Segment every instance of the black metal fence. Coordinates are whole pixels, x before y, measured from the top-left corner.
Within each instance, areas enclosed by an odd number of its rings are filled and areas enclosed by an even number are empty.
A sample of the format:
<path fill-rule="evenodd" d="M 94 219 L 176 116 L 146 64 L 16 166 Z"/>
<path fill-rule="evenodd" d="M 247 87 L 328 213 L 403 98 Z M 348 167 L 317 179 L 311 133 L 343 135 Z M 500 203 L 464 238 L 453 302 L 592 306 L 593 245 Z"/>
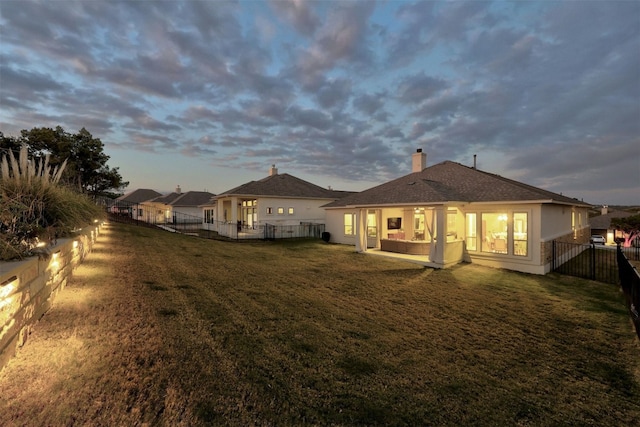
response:
<path fill-rule="evenodd" d="M 618 264 L 616 256 L 616 248 L 609 246 L 589 244 L 579 244 L 554 241 L 552 248 L 552 270 L 559 273 L 612 284 L 617 284 L 619 279 L 618 270 Z"/>
<path fill-rule="evenodd" d="M 617 260 L 619 268 L 619 275 L 620 285 L 624 293 L 628 308 L 638 336 L 640 339 L 640 275 L 635 267 L 631 263 L 626 255 L 635 256 L 638 261 L 638 252 L 624 250 L 618 245 L 617 254 Z"/>

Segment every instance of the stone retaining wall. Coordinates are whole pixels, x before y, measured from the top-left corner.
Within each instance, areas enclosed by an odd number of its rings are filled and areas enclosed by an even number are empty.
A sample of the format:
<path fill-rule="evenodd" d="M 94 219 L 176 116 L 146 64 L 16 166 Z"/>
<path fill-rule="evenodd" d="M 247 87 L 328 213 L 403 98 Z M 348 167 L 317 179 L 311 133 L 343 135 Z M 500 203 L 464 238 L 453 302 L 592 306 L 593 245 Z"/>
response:
<path fill-rule="evenodd" d="M 33 326 L 52 305 L 56 295 L 63 289 L 72 273 L 91 250 L 99 235 L 101 224 L 84 228 L 72 238 L 60 240 L 38 256 L 15 262 L 0 262 L 0 371 L 15 354 L 16 350 L 24 344 Z"/>

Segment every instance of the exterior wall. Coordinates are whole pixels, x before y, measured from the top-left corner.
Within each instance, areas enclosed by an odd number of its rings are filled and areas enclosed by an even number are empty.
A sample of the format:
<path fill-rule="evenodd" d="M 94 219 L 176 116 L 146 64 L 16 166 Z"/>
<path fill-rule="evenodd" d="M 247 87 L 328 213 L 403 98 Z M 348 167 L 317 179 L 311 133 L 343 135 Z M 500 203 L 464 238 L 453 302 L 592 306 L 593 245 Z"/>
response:
<path fill-rule="evenodd" d="M 321 223 L 325 223 L 325 210 L 322 206 L 332 201 L 329 199 L 303 199 L 281 198 L 274 198 L 258 197 L 257 218 L 258 224 L 262 225 L 266 224 L 281 225 L 297 225 L 302 222 Z M 289 207 L 294 209 L 294 214 L 289 216 L 288 212 Z M 267 207 L 273 208 L 273 214 L 267 214 Z M 278 208 L 284 208 L 284 214 L 277 214 Z"/>
<path fill-rule="evenodd" d="M 542 222 L 541 239 L 545 241 L 552 240 L 565 236 L 572 231 L 572 224 L 575 225 L 576 232 L 573 241 L 576 243 L 587 243 L 591 234 L 590 230 L 588 214 L 588 208 L 584 208 L 558 205 L 543 205 L 541 209 L 541 215 L 544 220 Z"/>
<path fill-rule="evenodd" d="M 325 230 L 330 233 L 330 242 L 351 245 L 355 245 L 355 235 L 351 236 L 346 236 L 344 233 L 344 214 L 349 213 L 357 215 L 357 209 L 327 209 L 325 212 Z"/>
<path fill-rule="evenodd" d="M 0 369 L 3 368 L 19 347 L 24 344 L 33 326 L 51 306 L 58 292 L 64 289 L 68 279 L 74 270 L 84 259 L 91 250 L 100 233 L 100 226 L 85 227 L 79 236 L 69 239 L 61 239 L 58 244 L 50 248 L 50 254 L 16 262 L 0 262 L 0 323 L 2 327 L 0 331 Z"/>

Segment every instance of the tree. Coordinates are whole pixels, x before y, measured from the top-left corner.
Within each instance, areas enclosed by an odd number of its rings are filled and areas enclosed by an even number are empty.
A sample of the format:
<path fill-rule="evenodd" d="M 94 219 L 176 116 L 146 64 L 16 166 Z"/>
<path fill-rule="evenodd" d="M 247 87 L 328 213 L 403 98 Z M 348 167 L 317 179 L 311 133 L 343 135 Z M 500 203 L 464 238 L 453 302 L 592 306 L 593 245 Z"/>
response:
<path fill-rule="evenodd" d="M 68 133 L 62 127 L 58 126 L 54 129 L 50 128 L 34 128 L 30 130 L 22 130 L 20 138 L 0 137 L 0 147 L 10 150 L 15 152 L 16 144 L 26 146 L 30 155 L 34 159 L 43 159 L 49 155 L 49 164 L 55 167 L 67 160 L 67 165 L 61 181 L 84 193 L 94 196 L 110 194 L 109 190 L 119 191 L 128 185 L 121 177 L 117 168 L 111 168 L 106 164 L 110 157 L 103 152 L 104 147 L 102 142 L 99 138 L 95 138 L 84 127 L 75 134 Z"/>
<path fill-rule="evenodd" d="M 623 232 L 624 241 L 623 243 L 623 247 L 630 247 L 634 240 L 640 237 L 640 214 L 638 214 L 623 218 L 611 218 L 611 226 L 615 227 L 615 229 Z"/>

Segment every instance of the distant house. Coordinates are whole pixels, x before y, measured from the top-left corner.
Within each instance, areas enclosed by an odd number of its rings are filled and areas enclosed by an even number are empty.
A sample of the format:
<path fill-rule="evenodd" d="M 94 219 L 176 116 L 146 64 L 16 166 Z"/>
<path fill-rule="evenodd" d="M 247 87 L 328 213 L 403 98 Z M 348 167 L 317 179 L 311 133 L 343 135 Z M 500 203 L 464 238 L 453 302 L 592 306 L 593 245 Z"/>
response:
<path fill-rule="evenodd" d="M 190 191 L 183 193 L 179 185 L 175 191 L 167 195 L 161 195 L 145 203 L 146 207 L 152 213 L 148 221 L 158 224 L 175 222 L 177 218 L 181 221 L 196 222 L 201 222 L 202 214 L 202 210 L 201 205 L 208 202 L 215 194 L 204 191 Z"/>
<path fill-rule="evenodd" d="M 325 211 L 321 206 L 352 193 L 323 188 L 289 174 L 279 174 L 276 166 L 272 165 L 268 176 L 257 181 L 251 181 L 217 195 L 202 206 L 206 229 L 218 231 L 221 235 L 228 235 L 239 227 L 249 233 L 253 230 L 259 230 L 267 224 L 281 226 L 307 224 L 324 224 L 325 218 Z"/>
<path fill-rule="evenodd" d="M 610 212 L 607 206 L 603 206 L 601 210 L 601 215 L 590 218 L 591 230 L 591 234 L 604 236 L 607 243 L 614 243 L 616 238 L 615 231 L 616 231 L 611 225 L 611 220 L 614 218 L 625 218 L 634 215 L 633 213 L 618 210 Z M 621 235 L 616 237 L 622 237 Z"/>
<path fill-rule="evenodd" d="M 113 213 L 129 216 L 134 219 L 145 220 L 150 214 L 150 212 L 144 208 L 144 204 L 162 195 L 162 194 L 154 190 L 148 189 L 138 189 L 116 198 L 109 211 Z"/>
<path fill-rule="evenodd" d="M 362 252 L 373 249 L 378 253 L 396 253 L 406 255 L 424 265 L 441 268 L 464 261 L 525 272 L 544 274 L 551 270 L 552 240 L 583 243 L 588 242 L 590 234 L 588 219 L 589 205 L 577 200 L 457 163 L 449 160 L 426 168 L 426 154 L 419 149 L 412 157 L 413 172 L 407 175 L 364 191 L 341 198 L 326 205 L 326 227 L 332 242 L 354 245 L 357 251 Z"/>

